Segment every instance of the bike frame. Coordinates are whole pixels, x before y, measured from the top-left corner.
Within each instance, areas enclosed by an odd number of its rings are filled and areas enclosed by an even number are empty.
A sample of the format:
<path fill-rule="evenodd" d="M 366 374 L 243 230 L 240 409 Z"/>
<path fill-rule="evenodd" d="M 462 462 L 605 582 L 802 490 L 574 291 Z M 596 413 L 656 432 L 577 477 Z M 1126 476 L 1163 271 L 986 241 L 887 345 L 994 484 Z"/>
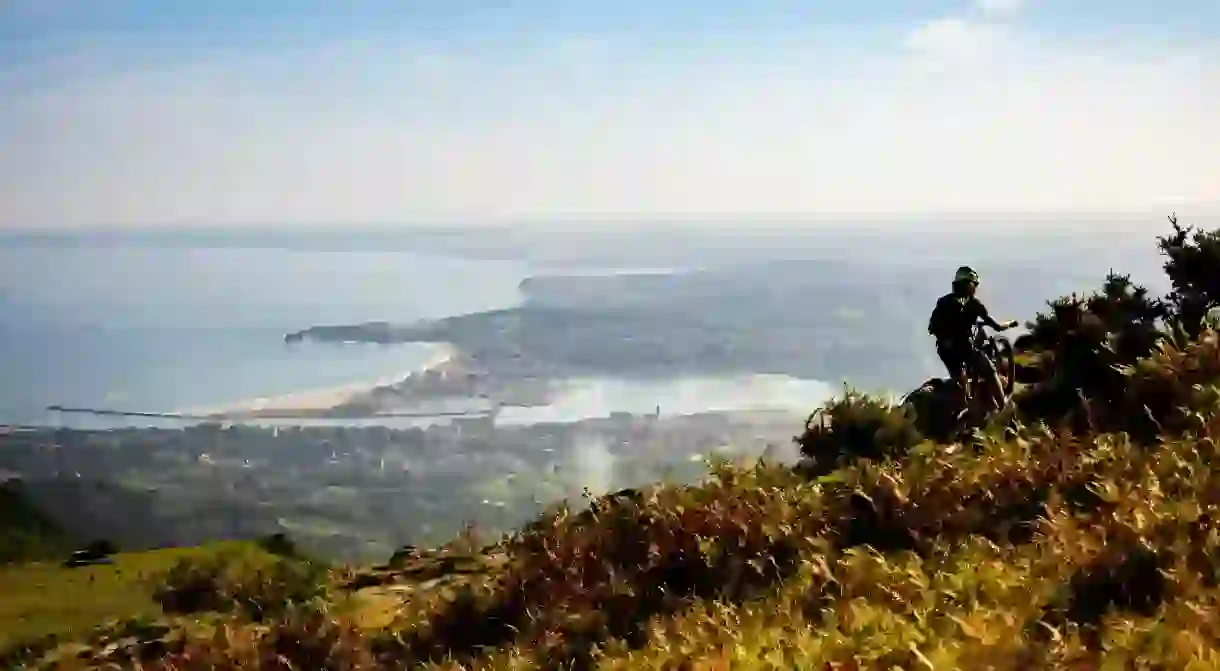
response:
<path fill-rule="evenodd" d="M 1014 387 L 1015 375 L 1015 365 L 1013 348 L 1008 339 L 996 334 L 988 334 L 985 330 L 986 324 L 979 322 L 972 326 L 970 338 L 970 346 L 984 355 L 996 372 L 1001 374 L 1001 383 L 1005 395 L 1011 396 Z M 934 413 L 923 421 L 932 422 L 923 426 L 928 427 L 940 426 L 939 422 L 947 422 L 941 429 L 930 429 L 934 431 L 946 431 L 950 434 L 956 435 L 969 425 L 968 416 L 975 405 L 976 394 L 970 393 L 970 404 L 948 409 L 944 406 L 928 406 Z M 967 377 L 968 389 L 963 390 L 957 385 L 958 381 L 951 378 L 935 378 L 926 382 L 917 389 L 903 397 L 900 403 L 905 406 L 909 403 L 914 395 L 920 393 L 931 393 L 933 399 L 946 389 L 943 384 L 957 390 L 953 395 L 972 391 L 977 388 L 982 376 L 976 371 Z M 939 418 L 941 410 L 956 416 Z M 965 399 L 957 397 L 954 404 Z"/>
<path fill-rule="evenodd" d="M 1005 395 L 1011 395 L 1013 386 L 1014 370 L 1013 349 L 1011 343 L 1003 336 L 987 333 L 985 324 L 981 321 L 975 323 L 972 328 L 971 340 L 972 346 L 990 362 L 994 372 L 1001 375 L 1001 382 Z M 973 385 L 983 381 L 980 373 L 976 372 L 968 378 Z M 1002 360 L 1005 365 L 1004 370 L 1000 370 Z"/>

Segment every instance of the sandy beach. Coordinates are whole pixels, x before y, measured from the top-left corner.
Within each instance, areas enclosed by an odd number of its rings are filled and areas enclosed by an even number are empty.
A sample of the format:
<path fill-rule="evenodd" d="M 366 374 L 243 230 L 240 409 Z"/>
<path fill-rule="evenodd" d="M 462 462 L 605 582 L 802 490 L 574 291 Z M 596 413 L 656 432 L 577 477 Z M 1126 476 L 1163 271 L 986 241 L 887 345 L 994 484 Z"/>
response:
<path fill-rule="evenodd" d="M 309 414 L 324 412 L 346 404 L 379 388 L 401 383 L 412 375 L 441 367 L 453 360 L 459 352 L 456 348 L 446 343 L 438 343 L 436 352 L 422 366 L 410 371 L 372 381 L 359 381 L 331 387 L 307 390 L 278 395 L 241 400 L 216 406 L 200 407 L 178 410 L 168 414 L 198 417 L 202 416 L 219 418 L 282 415 L 294 413 Z"/>

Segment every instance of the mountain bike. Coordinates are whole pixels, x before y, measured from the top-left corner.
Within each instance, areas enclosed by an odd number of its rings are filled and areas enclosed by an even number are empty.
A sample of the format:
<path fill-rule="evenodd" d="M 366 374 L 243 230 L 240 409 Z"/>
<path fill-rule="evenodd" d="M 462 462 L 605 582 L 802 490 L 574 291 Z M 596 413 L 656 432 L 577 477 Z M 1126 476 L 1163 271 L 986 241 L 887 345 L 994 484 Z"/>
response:
<path fill-rule="evenodd" d="M 986 376 L 992 371 L 985 369 L 973 371 L 968 380 L 970 404 L 964 402 L 966 390 L 961 389 L 958 381 L 948 378 L 932 378 L 902 398 L 900 404 L 914 411 L 917 426 L 924 435 L 930 438 L 948 440 L 978 426 L 991 415 L 982 407 L 983 402 L 989 404 L 985 390 L 988 384 Z M 998 373 L 1005 397 L 1010 399 L 1015 386 L 1015 366 L 1013 346 L 1007 337 L 996 334 L 988 334 L 982 321 L 972 326 L 970 340 L 972 348 L 983 354 L 991 369 Z"/>

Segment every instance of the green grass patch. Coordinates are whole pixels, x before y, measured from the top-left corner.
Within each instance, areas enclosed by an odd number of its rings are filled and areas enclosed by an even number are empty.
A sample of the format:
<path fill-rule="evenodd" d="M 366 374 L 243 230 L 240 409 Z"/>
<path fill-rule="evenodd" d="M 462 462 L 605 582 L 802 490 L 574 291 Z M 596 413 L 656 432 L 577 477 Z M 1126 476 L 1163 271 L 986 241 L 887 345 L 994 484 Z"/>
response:
<path fill-rule="evenodd" d="M 112 564 L 69 568 L 52 561 L 0 567 L 0 649 L 21 642 L 52 635 L 77 637 L 110 620 L 141 617 L 160 617 L 162 613 L 153 596 L 155 589 L 166 573 L 179 561 L 185 559 L 206 559 L 234 553 L 255 562 L 272 561 L 272 557 L 253 542 L 225 542 L 190 548 L 179 548 L 116 554 Z"/>

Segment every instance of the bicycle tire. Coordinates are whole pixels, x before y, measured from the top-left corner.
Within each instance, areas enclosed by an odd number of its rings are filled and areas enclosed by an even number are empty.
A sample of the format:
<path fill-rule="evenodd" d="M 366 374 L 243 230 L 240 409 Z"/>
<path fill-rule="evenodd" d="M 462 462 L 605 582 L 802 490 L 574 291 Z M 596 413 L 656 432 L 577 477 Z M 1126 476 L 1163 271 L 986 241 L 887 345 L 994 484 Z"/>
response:
<path fill-rule="evenodd" d="M 1015 379 L 1016 375 L 1015 366 L 1015 358 L 1014 349 L 1009 339 L 1003 336 L 994 336 L 997 352 L 997 359 L 996 363 L 998 367 L 1001 362 L 1004 364 L 1004 370 L 1002 376 L 1003 390 L 1006 396 L 1011 396 L 1015 387 Z"/>

